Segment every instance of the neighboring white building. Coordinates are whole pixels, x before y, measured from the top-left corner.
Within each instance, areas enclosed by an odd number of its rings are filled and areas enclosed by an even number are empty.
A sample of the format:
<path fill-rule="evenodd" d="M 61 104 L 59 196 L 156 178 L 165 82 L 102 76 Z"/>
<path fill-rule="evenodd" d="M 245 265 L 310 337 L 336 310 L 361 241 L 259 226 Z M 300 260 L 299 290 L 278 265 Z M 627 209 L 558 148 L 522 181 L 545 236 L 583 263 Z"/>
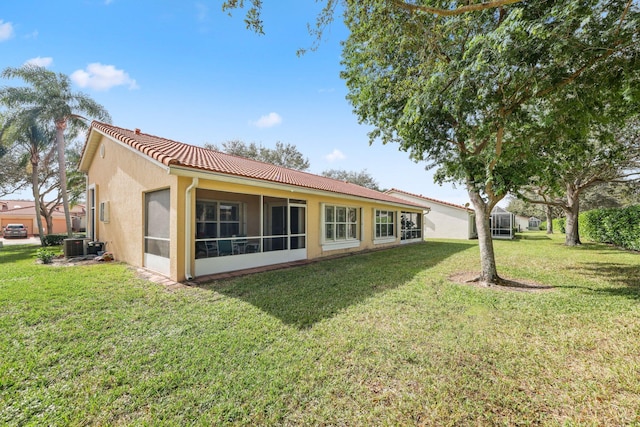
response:
<path fill-rule="evenodd" d="M 528 230 L 536 230 L 536 231 L 540 229 L 541 222 L 542 222 L 539 218 L 535 217 L 530 217 L 528 221 Z"/>
<path fill-rule="evenodd" d="M 396 189 L 387 190 L 386 193 L 398 198 L 404 199 L 424 206 L 426 213 L 424 217 L 424 238 L 431 238 L 465 239 L 464 240 L 477 238 L 477 232 L 475 224 L 475 217 L 474 210 L 467 207 L 458 205 L 411 193 Z"/>
<path fill-rule="evenodd" d="M 516 228 L 518 232 L 522 232 L 528 230 L 529 228 L 529 220 L 530 218 L 525 216 L 519 215 L 515 215 Z"/>

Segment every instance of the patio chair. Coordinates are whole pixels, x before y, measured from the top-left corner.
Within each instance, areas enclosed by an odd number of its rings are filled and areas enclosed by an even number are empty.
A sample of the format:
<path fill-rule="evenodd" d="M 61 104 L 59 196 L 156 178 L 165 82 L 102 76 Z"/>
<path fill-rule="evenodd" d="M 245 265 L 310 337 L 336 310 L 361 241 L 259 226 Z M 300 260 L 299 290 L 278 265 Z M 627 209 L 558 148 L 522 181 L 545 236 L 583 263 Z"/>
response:
<path fill-rule="evenodd" d="M 231 255 L 234 255 L 236 252 L 235 248 L 231 240 L 221 240 L 217 242 L 219 243 L 217 248 L 219 257 L 220 256 Z"/>
<path fill-rule="evenodd" d="M 218 256 L 218 246 L 216 242 L 211 241 L 207 241 L 206 243 L 205 241 L 205 247 L 207 255 L 207 257 L 211 257 Z"/>
<path fill-rule="evenodd" d="M 246 253 L 256 253 L 260 252 L 260 244 L 256 242 L 249 242 L 251 243 L 247 243 L 245 250 Z"/>

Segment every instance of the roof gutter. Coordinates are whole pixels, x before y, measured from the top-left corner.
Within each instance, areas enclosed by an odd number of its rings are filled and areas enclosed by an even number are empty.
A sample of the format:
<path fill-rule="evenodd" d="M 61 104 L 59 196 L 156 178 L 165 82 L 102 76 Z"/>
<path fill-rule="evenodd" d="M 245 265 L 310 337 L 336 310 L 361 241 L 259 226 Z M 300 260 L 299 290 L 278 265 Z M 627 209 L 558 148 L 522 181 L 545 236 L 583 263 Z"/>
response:
<path fill-rule="evenodd" d="M 192 265 L 192 247 L 191 243 L 192 237 L 192 197 L 193 191 L 197 186 L 199 181 L 199 177 L 193 177 L 191 185 L 186 189 L 185 198 L 185 276 L 187 280 L 192 280 L 193 278 L 191 267 Z"/>

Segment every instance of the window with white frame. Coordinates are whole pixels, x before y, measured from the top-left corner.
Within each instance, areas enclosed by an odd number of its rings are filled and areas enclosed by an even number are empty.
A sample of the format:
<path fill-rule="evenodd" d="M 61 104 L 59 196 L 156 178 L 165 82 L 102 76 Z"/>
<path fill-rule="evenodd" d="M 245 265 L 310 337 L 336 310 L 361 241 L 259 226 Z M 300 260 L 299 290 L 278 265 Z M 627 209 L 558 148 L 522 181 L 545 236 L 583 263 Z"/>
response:
<path fill-rule="evenodd" d="M 395 236 L 395 220 L 394 222 L 395 215 L 395 211 L 379 210 L 375 210 L 375 238 L 378 239 L 391 238 Z"/>
<path fill-rule="evenodd" d="M 324 205 L 324 218 L 323 222 L 324 230 L 324 242 L 355 241 L 359 239 L 358 231 L 359 227 L 358 223 L 359 217 L 357 208 L 342 206 Z"/>
<path fill-rule="evenodd" d="M 203 200 L 196 201 L 196 222 L 197 238 L 209 238 L 230 237 L 241 234 L 241 203 L 231 202 L 223 202 Z"/>

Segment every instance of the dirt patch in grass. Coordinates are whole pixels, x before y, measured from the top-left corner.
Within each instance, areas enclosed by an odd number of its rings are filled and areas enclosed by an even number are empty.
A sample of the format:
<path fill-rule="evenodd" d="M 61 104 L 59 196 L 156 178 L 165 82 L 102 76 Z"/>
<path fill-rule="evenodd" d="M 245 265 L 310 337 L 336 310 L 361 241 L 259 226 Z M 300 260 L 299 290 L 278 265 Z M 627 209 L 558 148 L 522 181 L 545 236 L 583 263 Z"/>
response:
<path fill-rule="evenodd" d="M 502 277 L 499 284 L 489 284 L 478 280 L 479 274 L 475 272 L 457 272 L 448 277 L 449 280 L 455 283 L 489 289 L 522 292 L 546 292 L 554 290 L 554 286 L 545 285 L 531 280 L 515 279 Z"/>
<path fill-rule="evenodd" d="M 102 263 L 96 260 L 97 255 L 89 255 L 91 256 L 86 256 L 67 258 L 60 256 L 54 257 L 49 265 L 53 266 L 64 267 L 83 265 L 88 265 Z"/>

